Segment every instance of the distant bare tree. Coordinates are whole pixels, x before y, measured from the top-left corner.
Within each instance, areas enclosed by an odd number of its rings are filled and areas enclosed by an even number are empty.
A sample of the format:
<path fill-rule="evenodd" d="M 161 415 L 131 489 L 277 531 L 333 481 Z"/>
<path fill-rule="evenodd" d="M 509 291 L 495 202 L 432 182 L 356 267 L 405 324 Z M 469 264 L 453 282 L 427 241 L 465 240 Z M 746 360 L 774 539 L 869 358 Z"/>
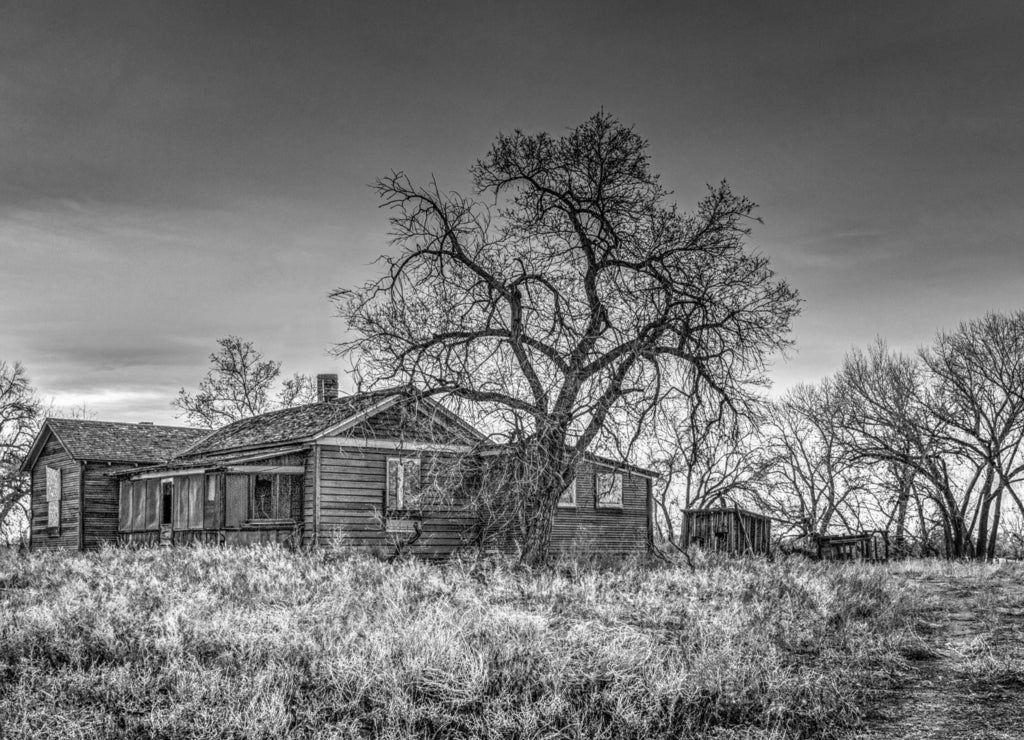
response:
<path fill-rule="evenodd" d="M 190 425 L 211 428 L 278 409 L 316 401 L 315 381 L 309 376 L 297 374 L 285 381 L 275 393 L 275 387 L 281 371 L 281 362 L 265 359 L 252 343 L 235 336 L 217 339 L 220 348 L 210 355 L 211 368 L 201 381 L 196 392 L 190 394 L 183 387 L 172 404 Z"/>
<path fill-rule="evenodd" d="M 0 360 L 0 542 L 7 544 L 24 533 L 29 516 L 28 502 L 29 494 L 29 483 L 26 477 L 19 472 L 19 468 L 27 453 L 38 426 L 41 406 L 22 365 L 16 361 L 12 366 Z"/>
<path fill-rule="evenodd" d="M 277 406 L 285 408 L 317 402 L 317 393 L 316 380 L 312 375 L 294 374 L 291 378 L 284 380 L 277 397 Z"/>
<path fill-rule="evenodd" d="M 897 516 L 901 532 L 912 492 L 921 493 L 940 518 L 947 556 L 989 558 L 994 555 L 1002 513 L 1003 498 L 1008 495 L 1024 516 L 1024 506 L 1014 487 L 1024 475 L 1024 316 L 1024 311 L 1009 315 L 992 314 L 960 325 L 954 332 L 940 332 L 932 346 L 920 349 L 917 360 L 890 354 L 880 342 L 866 353 L 854 352 L 847 358 L 840 379 L 849 401 L 848 420 L 854 445 L 864 457 L 891 465 L 898 482 Z M 919 518 L 925 531 L 926 507 L 919 505 Z"/>
<path fill-rule="evenodd" d="M 802 535 L 822 535 L 834 530 L 846 532 L 859 530 L 857 494 L 864 486 L 863 472 L 844 444 L 844 416 L 833 379 L 826 379 L 815 385 L 801 384 L 789 390 L 778 402 L 771 404 L 760 435 L 762 445 L 772 460 L 772 470 L 765 484 L 759 488 L 756 498 L 761 507 L 780 519 L 790 522 Z"/>
<path fill-rule="evenodd" d="M 1009 494 L 1024 515 L 1024 506 L 1012 486 L 1024 475 L 1024 457 L 1021 446 L 1024 436 L 1024 311 L 1009 315 L 989 314 L 982 318 L 962 323 L 956 331 L 940 333 L 931 347 L 921 351 L 921 358 L 934 379 L 935 389 L 930 409 L 942 426 L 947 443 L 958 448 L 959 458 L 969 471 L 969 490 L 976 493 L 967 530 L 974 538 L 974 558 L 991 559 L 995 553 L 1004 494 Z"/>
<path fill-rule="evenodd" d="M 338 345 L 337 352 L 354 358 L 372 385 L 409 384 L 428 394 L 441 394 L 477 405 L 518 445 L 537 473 L 522 492 L 523 559 L 533 562 L 546 554 L 555 503 L 585 450 L 609 435 L 617 448 L 629 450 L 680 373 L 696 372 L 711 391 L 733 405 L 743 404 L 748 384 L 762 382 L 766 357 L 787 345 L 786 336 L 798 306 L 795 292 L 775 277 L 764 256 L 744 250 L 755 205 L 722 184 L 711 189 L 693 214 L 680 214 L 649 167 L 646 140 L 602 112 L 560 138 L 518 132 L 499 136 L 489 153 L 472 168 L 474 188 L 491 202 L 442 191 L 436 182 L 419 188 L 400 172 L 380 180 L 375 189 L 392 211 L 392 236 L 401 251 L 397 258 L 384 257 L 388 274 L 355 290 L 337 290 L 333 295 L 355 338 Z"/>

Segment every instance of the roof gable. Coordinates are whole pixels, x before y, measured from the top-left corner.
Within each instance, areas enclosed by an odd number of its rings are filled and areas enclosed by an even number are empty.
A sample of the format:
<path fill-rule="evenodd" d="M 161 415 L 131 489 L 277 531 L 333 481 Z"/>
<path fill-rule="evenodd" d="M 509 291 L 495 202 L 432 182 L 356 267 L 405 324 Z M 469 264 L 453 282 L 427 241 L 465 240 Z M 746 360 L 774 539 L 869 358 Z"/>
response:
<path fill-rule="evenodd" d="M 468 442 L 477 442 L 483 437 L 463 421 L 435 401 L 428 399 L 417 399 L 393 392 L 370 392 L 276 411 L 236 421 L 211 433 L 176 456 L 183 459 L 230 451 L 312 441 L 325 436 L 339 435 L 356 437 L 397 439 L 422 434 L 424 439 L 449 442 L 453 439 Z M 429 421 L 429 426 L 417 428 L 420 417 Z"/>
<path fill-rule="evenodd" d="M 210 433 L 208 430 L 180 427 L 73 419 L 48 418 L 44 421 L 22 466 L 22 470 L 27 471 L 33 466 L 47 439 L 52 434 L 73 459 L 133 463 L 158 463 L 169 459 L 176 452 Z"/>

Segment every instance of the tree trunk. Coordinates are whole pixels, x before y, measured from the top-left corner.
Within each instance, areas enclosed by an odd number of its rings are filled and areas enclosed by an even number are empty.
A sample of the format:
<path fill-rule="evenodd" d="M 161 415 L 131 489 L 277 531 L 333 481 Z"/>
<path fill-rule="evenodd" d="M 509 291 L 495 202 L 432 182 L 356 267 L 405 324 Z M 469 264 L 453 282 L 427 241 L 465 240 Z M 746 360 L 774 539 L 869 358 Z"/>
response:
<path fill-rule="evenodd" d="M 985 560 L 987 551 L 988 539 L 989 514 L 992 497 L 992 485 L 994 474 L 992 467 L 988 464 L 985 477 L 980 496 L 980 508 L 978 520 L 978 535 L 972 555 L 976 560 Z"/>
<path fill-rule="evenodd" d="M 986 558 L 988 562 L 993 561 L 996 556 L 996 552 L 1001 514 L 1001 504 L 1003 493 L 1003 489 L 1001 485 L 997 491 L 995 496 L 992 527 L 990 533 Z"/>
<path fill-rule="evenodd" d="M 896 557 L 905 557 L 906 553 L 906 521 L 914 474 L 910 466 L 901 466 L 898 475 L 898 483 L 899 487 L 896 511 L 896 528 L 894 540 Z"/>
<path fill-rule="evenodd" d="M 522 473 L 520 496 L 525 496 L 524 519 L 521 547 L 521 562 L 530 565 L 536 565 L 547 559 L 549 553 L 553 516 L 558 500 L 569 481 L 564 478 L 575 468 L 577 456 L 568 454 L 565 442 L 565 435 L 557 430 L 542 435 L 523 446 L 523 457 L 518 468 Z"/>

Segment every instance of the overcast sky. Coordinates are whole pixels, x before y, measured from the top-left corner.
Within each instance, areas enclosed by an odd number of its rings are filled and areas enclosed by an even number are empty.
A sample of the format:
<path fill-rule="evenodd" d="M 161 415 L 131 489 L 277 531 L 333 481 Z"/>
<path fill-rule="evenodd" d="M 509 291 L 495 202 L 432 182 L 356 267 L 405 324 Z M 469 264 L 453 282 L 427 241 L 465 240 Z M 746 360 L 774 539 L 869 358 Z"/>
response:
<path fill-rule="evenodd" d="M 750 240 L 800 292 L 806 304 L 793 329 L 798 351 L 772 370 L 778 388 L 833 372 L 847 350 L 880 335 L 908 350 L 930 339 L 936 330 L 992 310 L 1017 310 L 1024 304 L 1024 3 L 1014 2 L 513 3 L 465 2 L 58 2 L 0 0 L 0 360 L 22 360 L 43 397 L 65 407 L 85 403 L 101 419 L 173 423 L 170 403 L 180 386 L 195 387 L 218 337 L 234 333 L 250 340 L 291 372 L 345 371 L 326 351 L 344 332 L 326 295 L 377 273 L 372 261 L 387 248 L 387 221 L 368 185 L 394 168 L 466 191 L 469 167 L 501 130 L 564 132 L 602 107 L 649 138 L 653 166 L 687 211 L 710 183 L 723 179 L 759 204 L 764 223 Z"/>

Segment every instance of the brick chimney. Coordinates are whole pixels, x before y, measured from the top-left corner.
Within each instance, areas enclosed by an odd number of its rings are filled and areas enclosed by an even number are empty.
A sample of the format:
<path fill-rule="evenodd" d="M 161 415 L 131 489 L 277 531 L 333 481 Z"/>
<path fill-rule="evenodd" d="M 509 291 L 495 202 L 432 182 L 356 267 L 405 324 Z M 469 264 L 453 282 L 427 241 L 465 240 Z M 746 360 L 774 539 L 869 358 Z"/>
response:
<path fill-rule="evenodd" d="M 317 374 L 317 401 L 321 402 L 337 400 L 339 383 L 337 374 Z"/>

